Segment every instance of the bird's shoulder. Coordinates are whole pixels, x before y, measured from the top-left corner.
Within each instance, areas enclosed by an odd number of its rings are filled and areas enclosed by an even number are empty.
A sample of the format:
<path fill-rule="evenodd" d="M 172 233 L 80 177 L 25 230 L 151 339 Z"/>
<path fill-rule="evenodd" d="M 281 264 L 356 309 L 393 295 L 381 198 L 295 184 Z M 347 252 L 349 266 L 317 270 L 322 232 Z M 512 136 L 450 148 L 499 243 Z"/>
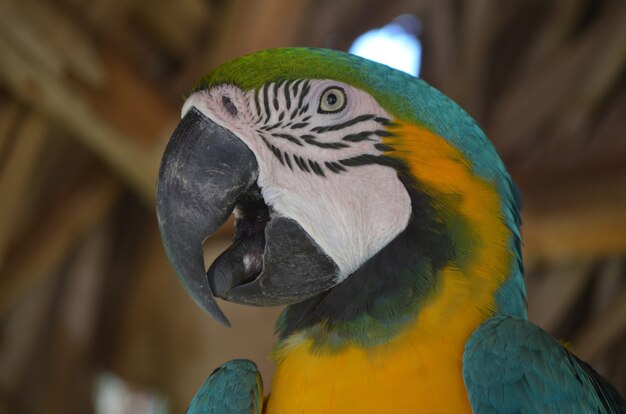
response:
<path fill-rule="evenodd" d="M 463 359 L 463 375 L 471 406 L 476 414 L 493 413 L 597 413 L 601 414 L 626 413 L 626 404 L 614 388 L 588 365 L 569 352 L 560 342 L 529 321 L 509 316 L 496 316 L 484 322 L 471 336 L 466 344 Z"/>
<path fill-rule="evenodd" d="M 244 359 L 237 359 L 226 362 L 211 373 L 201 386 L 187 409 L 187 414 L 216 414 L 220 413 L 239 414 L 258 414 L 262 413 L 264 395 L 262 382 L 260 374 L 256 366 L 252 361 Z"/>

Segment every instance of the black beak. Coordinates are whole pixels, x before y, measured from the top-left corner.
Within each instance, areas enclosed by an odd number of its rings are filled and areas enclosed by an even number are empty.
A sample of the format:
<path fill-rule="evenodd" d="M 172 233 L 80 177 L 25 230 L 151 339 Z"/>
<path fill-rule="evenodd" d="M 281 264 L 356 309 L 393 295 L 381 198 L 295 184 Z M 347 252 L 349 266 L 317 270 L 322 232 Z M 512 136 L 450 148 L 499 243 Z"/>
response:
<path fill-rule="evenodd" d="M 271 216 L 257 185 L 258 165 L 254 155 L 247 145 L 231 132 L 215 123 L 193 107 L 184 117 L 174 132 L 165 151 L 159 174 L 157 197 L 157 215 L 162 238 L 170 261 L 183 285 L 198 304 L 219 322 L 229 326 L 228 320 L 217 305 L 214 295 L 233 302 L 263 306 L 288 304 L 309 298 L 337 284 L 340 272 L 337 265 L 296 221 L 283 217 Z M 201 243 L 222 225 L 236 207 L 235 238 L 233 245 L 217 258 L 205 275 Z"/>
<path fill-rule="evenodd" d="M 213 317 L 225 325 L 229 324 L 223 312 L 219 309 L 210 288 L 205 272 L 202 248 L 203 241 L 220 227 L 232 212 L 239 196 L 251 187 L 256 180 L 258 168 L 254 155 L 246 145 L 231 132 L 213 122 L 193 107 L 183 118 L 175 130 L 164 153 L 159 173 L 157 195 L 157 214 L 160 231 L 168 257 L 183 285 L 198 304 Z"/>

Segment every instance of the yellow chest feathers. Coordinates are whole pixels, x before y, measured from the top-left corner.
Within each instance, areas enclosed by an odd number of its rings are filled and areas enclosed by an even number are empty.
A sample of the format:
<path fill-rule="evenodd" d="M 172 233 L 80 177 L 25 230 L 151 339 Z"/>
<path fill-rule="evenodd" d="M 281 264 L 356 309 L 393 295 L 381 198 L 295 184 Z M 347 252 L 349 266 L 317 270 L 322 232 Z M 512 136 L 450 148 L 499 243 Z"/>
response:
<path fill-rule="evenodd" d="M 313 349 L 311 340 L 296 336 L 291 337 L 276 356 L 278 364 L 266 413 L 442 413 L 471 413 L 462 376 L 462 360 L 464 344 L 471 333 L 487 316 L 474 307 L 464 310 L 459 302 L 453 299 L 453 292 L 465 289 L 463 279 L 451 269 L 447 269 L 439 290 L 414 323 L 389 343 L 367 349 L 351 346 L 336 352 L 322 352 Z"/>

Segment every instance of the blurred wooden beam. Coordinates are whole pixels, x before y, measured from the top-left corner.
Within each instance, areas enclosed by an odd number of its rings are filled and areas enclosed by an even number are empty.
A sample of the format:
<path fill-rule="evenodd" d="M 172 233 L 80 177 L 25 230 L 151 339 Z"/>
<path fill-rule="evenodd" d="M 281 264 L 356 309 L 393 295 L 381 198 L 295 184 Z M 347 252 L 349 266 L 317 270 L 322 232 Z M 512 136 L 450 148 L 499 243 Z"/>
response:
<path fill-rule="evenodd" d="M 346 0 L 337 2 L 312 2 L 308 4 L 307 18 L 302 20 L 297 34 L 294 40 L 299 44 L 318 47 L 327 47 L 342 50 L 347 50 L 354 39 L 365 31 L 378 27 L 386 23 L 384 13 L 380 13 L 376 4 L 371 1 Z M 385 10 L 394 8 L 393 4 Z"/>
<path fill-rule="evenodd" d="M 487 69 L 490 62 L 488 56 L 492 46 L 492 42 L 496 40 L 494 35 L 501 17 L 495 18 L 497 11 L 497 1 L 491 0 L 478 0 L 471 2 L 467 2 L 463 4 L 465 11 L 462 15 L 459 54 L 453 81 L 454 86 L 452 94 L 461 106 L 476 119 L 481 119 L 487 90 L 486 83 L 489 73 Z"/>
<path fill-rule="evenodd" d="M 147 150 L 140 147 L 137 142 L 114 129 L 92 110 L 91 106 L 59 79 L 48 72 L 30 64 L 5 39 L 0 37 L 0 74 L 6 84 L 16 96 L 71 131 L 77 139 L 101 157 L 150 204 L 154 203 L 159 157 Z"/>
<path fill-rule="evenodd" d="M 626 259 L 618 254 L 617 256 L 609 257 L 603 265 L 599 272 L 596 273 L 594 281 L 594 289 L 591 298 L 591 308 L 590 312 L 591 316 L 596 316 L 603 313 L 608 309 L 616 295 L 621 289 L 623 285 L 626 286 Z"/>
<path fill-rule="evenodd" d="M 567 39 L 571 34 L 580 20 L 581 14 L 585 12 L 586 0 L 557 0 L 552 2 L 552 12 L 531 47 L 524 62 L 524 72 L 530 72 L 535 71 L 542 64 L 554 53 L 567 42 Z"/>
<path fill-rule="evenodd" d="M 3 339 L 0 343 L 0 393 L 0 412 L 7 413 L 28 413 L 33 411 L 26 408 L 32 400 L 36 390 L 30 389 L 28 395 L 22 392 L 29 387 L 21 381 L 25 373 L 33 371 L 33 359 L 39 359 L 34 351 L 40 345 L 41 333 L 49 328 L 50 304 L 54 293 L 56 279 L 50 278 L 38 288 L 34 289 L 8 312 L 2 315 L 2 331 Z"/>
<path fill-rule="evenodd" d="M 26 226 L 19 237 L 13 241 L 6 254 L 0 282 L 0 316 L 5 312 L 25 294 L 54 271 L 82 237 L 108 214 L 119 193 L 119 185 L 108 178 L 98 178 L 88 175 L 68 194 L 61 194 L 49 205 L 45 213 Z"/>
<path fill-rule="evenodd" d="M 48 3 L 37 0 L 4 0 L 13 4 L 13 9 L 15 16 L 4 16 L 9 19 L 17 17 L 13 24 L 19 25 L 19 30 L 29 35 L 44 49 L 58 58 L 63 74 L 70 74 L 81 81 L 95 87 L 102 87 L 106 80 L 106 74 L 92 38 L 84 33 L 80 26 L 73 21 L 58 8 Z"/>
<path fill-rule="evenodd" d="M 64 273 L 64 279 L 56 308 L 55 329 L 49 330 L 42 352 L 48 357 L 44 360 L 34 357 L 29 367 L 30 373 L 40 371 L 33 380 L 42 382 L 42 391 L 37 398 L 35 412 L 48 414 L 77 413 L 93 412 L 93 381 L 99 367 L 96 364 L 97 359 L 93 352 L 96 347 L 94 341 L 98 327 L 97 320 L 102 302 L 101 292 L 106 274 L 109 244 L 107 228 L 102 224 L 89 232 L 81 243 Z M 57 380 L 59 372 L 63 372 L 63 381 Z"/>
<path fill-rule="evenodd" d="M 611 180 L 613 176 L 623 170 L 626 163 L 626 139 L 620 139 L 626 135 L 626 87 L 611 92 L 612 96 L 606 104 L 593 115 L 594 121 L 570 136 L 567 140 L 560 145 L 545 145 L 538 144 L 535 150 L 534 163 L 527 163 L 513 160 L 505 161 L 510 172 L 517 182 L 523 189 L 544 188 L 551 186 L 576 186 L 576 182 L 587 182 L 593 179 L 602 184 L 607 176 Z"/>
<path fill-rule="evenodd" d="M 170 101 L 169 97 L 163 92 L 163 85 L 149 79 L 122 59 L 112 46 L 104 45 L 99 49 L 108 79 L 106 87 L 102 89 L 88 88 L 78 89 L 85 102 L 94 112 L 100 121 L 116 131 L 119 138 L 136 145 L 140 153 L 138 159 L 144 168 L 149 168 L 149 174 L 153 182 L 150 191 L 153 192 L 161 154 L 171 134 L 180 118 L 180 110 L 184 101 L 182 97 L 177 96 L 175 101 Z"/>
<path fill-rule="evenodd" d="M 620 349 L 620 342 L 626 343 L 626 319 L 615 318 L 611 313 L 619 310 L 619 301 L 626 298 L 626 262 L 623 257 L 615 256 L 607 260 L 595 275 L 588 311 L 589 316 L 575 338 L 576 348 L 573 350 L 585 355 L 603 369 L 601 373 L 611 379 L 609 374 L 617 371 L 619 374 L 619 368 L 614 366 L 615 358 L 611 356 L 611 351 Z M 620 383 L 612 383 L 617 387 Z M 606 321 L 607 315 L 611 315 Z"/>
<path fill-rule="evenodd" d="M 556 128 L 550 144 L 558 148 L 567 143 L 571 145 L 585 143 L 592 134 L 592 120 L 598 117 L 597 112 L 601 105 L 614 95 L 616 89 L 623 80 L 623 75 L 626 70 L 626 3 L 621 8 L 615 11 L 621 19 L 621 24 L 617 24 L 609 34 L 587 71 L 583 80 L 577 88 L 577 92 L 574 99 L 567 101 L 558 115 Z"/>
<path fill-rule="evenodd" d="M 196 47 L 198 40 L 198 34 L 208 29 L 211 24 L 211 17 L 217 20 L 219 16 L 214 16 L 214 6 L 212 2 L 201 0 L 180 0 L 176 2 L 165 0 L 158 0 L 149 2 L 141 2 L 137 11 L 139 21 L 151 38 L 155 39 L 162 48 L 169 54 L 175 56 L 182 56 L 187 55 Z"/>
<path fill-rule="evenodd" d="M 621 340 L 621 348 L 619 344 L 617 346 L 618 351 L 613 354 L 614 359 L 613 362 L 613 366 L 612 375 L 608 378 L 612 385 L 614 385 L 617 390 L 621 390 L 622 395 L 624 395 L 624 390 L 626 390 L 626 352 L 619 352 L 619 350 L 626 349 L 626 339 Z"/>
<path fill-rule="evenodd" d="M 27 196 L 30 190 L 29 185 L 31 180 L 36 173 L 38 167 L 36 163 L 43 147 L 47 125 L 46 121 L 37 114 L 31 113 L 22 121 L 15 138 L 15 143 L 6 163 L 0 171 L 0 194 L 11 195 L 4 197 L 0 207 L 0 269 L 3 262 L 6 247 L 23 219 L 20 214 L 24 210 L 27 200 Z"/>
<path fill-rule="evenodd" d="M 185 91 L 189 91 L 193 85 L 203 76 L 211 70 L 229 60 L 254 51 L 270 48 L 292 46 L 303 20 L 307 18 L 305 13 L 311 0 L 270 0 L 255 2 L 251 2 L 247 0 L 234 0 L 222 3 L 222 18 L 215 22 L 217 26 L 213 34 L 214 42 L 208 42 L 190 54 L 187 64 L 188 69 L 182 73 L 177 81 L 177 89 Z"/>
<path fill-rule="evenodd" d="M 612 52 L 626 49 L 626 31 L 623 24 L 626 18 L 626 2 L 606 3 L 601 15 L 595 19 L 592 27 L 581 33 L 575 43 L 567 43 L 556 52 L 535 72 L 527 73 L 512 85 L 509 91 L 492 104 L 494 110 L 487 128 L 490 137 L 496 141 L 504 158 L 517 163 L 531 163 L 537 150 L 546 146 L 546 136 L 550 136 L 562 110 L 573 101 L 578 101 L 586 96 L 590 96 L 597 101 L 596 93 L 586 91 L 585 83 L 592 83 L 589 87 L 602 88 L 611 83 L 618 66 L 626 63 L 623 58 L 624 54 L 619 52 L 614 56 L 606 57 L 605 50 Z M 592 74 L 603 74 L 605 79 L 591 82 Z M 596 73 L 594 67 L 599 58 L 603 63 Z M 564 112 L 563 117 L 572 117 L 572 113 Z"/>
<path fill-rule="evenodd" d="M 173 103 L 158 85 L 148 80 L 128 63 L 123 60 L 112 46 L 104 41 L 97 53 L 86 40 L 78 41 L 74 21 L 48 6 L 29 1 L 18 8 L 0 18 L 0 22 L 9 19 L 14 15 L 17 22 L 5 25 L 0 30 L 0 80 L 19 98 L 73 133 L 75 137 L 105 160 L 119 176 L 138 192 L 151 207 L 154 203 L 155 184 L 161 152 L 179 117 L 179 103 Z M 92 83 L 92 87 L 76 81 L 64 73 L 65 65 Z M 58 50 L 63 43 L 68 50 Z"/>
<path fill-rule="evenodd" d="M 527 293 L 529 319 L 547 331 L 554 333 L 563 322 L 593 275 L 591 271 L 593 262 L 589 259 L 585 260 L 574 260 L 570 259 L 562 263 L 551 265 L 551 269 L 543 276 L 541 281 L 530 286 Z"/>
<path fill-rule="evenodd" d="M 573 177 L 567 181 L 550 183 L 538 188 L 526 189 L 522 233 L 526 247 L 525 251 L 530 255 L 542 257 L 547 260 L 557 260 L 574 257 L 590 257 L 622 254 L 626 253 L 626 179 L 626 171 L 598 177 L 589 176 L 585 178 Z"/>
<path fill-rule="evenodd" d="M 591 320 L 581 328 L 579 333 L 572 341 L 572 347 L 579 357 L 588 361 L 593 361 L 599 358 L 623 337 L 626 332 L 626 288 L 623 288 L 616 296 L 609 307 L 603 312 Z"/>
<path fill-rule="evenodd" d="M 62 74 L 64 68 L 63 59 L 47 44 L 47 40 L 42 40 L 33 29 L 33 27 L 28 20 L 22 15 L 21 9 L 15 0 L 5 0 L 0 3 L 0 35 L 24 53 L 33 57 L 43 71 L 58 76 Z"/>
<path fill-rule="evenodd" d="M 0 175 L 6 164 L 11 152 L 13 145 L 15 141 L 14 132 L 19 124 L 19 119 L 23 112 L 18 103 L 11 97 L 2 96 L 0 103 Z"/>
<path fill-rule="evenodd" d="M 269 0 L 251 3 L 245 0 L 233 0 L 228 11 L 228 19 L 219 34 L 218 41 L 212 53 L 205 62 L 205 68 L 210 69 L 229 60 L 244 54 L 261 49 L 290 46 L 297 35 L 298 30 L 306 15 L 307 7 L 311 0 L 292 1 L 288 0 Z"/>
<path fill-rule="evenodd" d="M 440 0 L 436 2 L 425 2 L 429 5 L 424 10 L 418 9 L 411 10 L 424 22 L 423 33 L 419 36 L 422 43 L 422 57 L 420 75 L 435 87 L 448 94 L 452 94 L 455 86 L 451 84 L 454 68 L 454 62 L 457 58 L 458 51 L 457 20 L 454 12 L 455 6 L 453 0 Z"/>

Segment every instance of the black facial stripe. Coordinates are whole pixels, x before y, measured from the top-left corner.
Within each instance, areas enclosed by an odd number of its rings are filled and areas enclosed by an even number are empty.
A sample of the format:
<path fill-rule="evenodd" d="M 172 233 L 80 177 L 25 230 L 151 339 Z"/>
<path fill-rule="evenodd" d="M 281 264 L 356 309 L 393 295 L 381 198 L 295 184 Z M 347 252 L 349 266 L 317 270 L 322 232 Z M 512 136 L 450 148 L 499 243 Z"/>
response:
<path fill-rule="evenodd" d="M 290 169 L 290 170 L 294 170 L 293 169 L 290 159 L 289 153 L 285 152 L 284 155 L 285 160 Z"/>
<path fill-rule="evenodd" d="M 377 117 L 373 119 L 375 120 L 375 122 L 379 123 L 385 126 L 389 126 L 394 125 L 389 119 L 382 117 Z"/>
<path fill-rule="evenodd" d="M 268 85 L 263 86 L 263 97 L 265 113 L 265 119 L 264 123 L 266 123 L 269 121 L 271 114 L 269 106 Z"/>
<path fill-rule="evenodd" d="M 282 79 L 277 82 L 274 83 L 274 94 L 273 99 L 274 107 L 276 111 L 279 109 L 279 103 L 278 98 L 279 94 L 279 90 L 285 81 L 286 80 Z"/>
<path fill-rule="evenodd" d="M 284 89 L 284 94 L 286 102 L 286 109 L 289 110 L 291 106 L 291 102 L 290 89 L 289 87 L 292 82 L 292 80 L 288 80 L 285 84 Z"/>
<path fill-rule="evenodd" d="M 397 160 L 384 156 L 368 154 L 363 154 L 361 155 L 345 159 L 338 161 L 343 165 L 349 167 L 355 167 L 359 166 L 375 164 L 392 167 L 398 170 L 401 170 L 405 168 L 404 164 Z"/>
<path fill-rule="evenodd" d="M 278 148 L 274 147 L 273 146 L 274 151 L 273 151 L 277 158 L 279 159 L 280 163 L 284 165 L 282 154 L 282 153 Z"/>
<path fill-rule="evenodd" d="M 297 165 L 301 170 L 306 172 L 310 172 L 306 163 L 302 158 L 296 155 L 294 155 L 294 160 L 295 160 Z"/>
<path fill-rule="evenodd" d="M 301 129 L 309 125 L 309 123 L 305 122 L 301 122 L 303 123 L 297 123 L 292 125 L 291 128 L 292 129 Z"/>
<path fill-rule="evenodd" d="M 263 140 L 266 145 L 278 159 L 283 166 L 284 164 L 281 150 L 276 147 L 269 142 L 268 141 L 265 137 L 261 135 L 262 140 Z"/>
<path fill-rule="evenodd" d="M 391 167 L 398 170 L 403 170 L 405 167 L 402 162 L 388 157 L 378 155 L 366 154 L 336 161 L 329 161 L 323 162 L 324 167 L 331 172 L 337 174 L 347 171 L 347 168 L 376 164 Z M 301 157 L 297 155 L 291 155 L 287 152 L 282 151 L 274 145 L 269 142 L 263 135 L 260 135 L 265 144 L 279 161 L 282 165 L 286 165 L 293 171 L 292 157 L 295 162 L 296 166 L 303 172 L 316 174 L 321 177 L 326 177 L 323 167 L 319 162 Z"/>
<path fill-rule="evenodd" d="M 256 111 L 257 114 L 260 118 L 261 110 L 259 99 L 260 90 L 258 88 L 254 93 L 254 99 Z"/>
<path fill-rule="evenodd" d="M 294 120 L 298 112 L 298 107 L 295 107 L 293 111 L 290 116 L 290 120 Z"/>
<path fill-rule="evenodd" d="M 343 166 L 340 164 L 336 162 L 331 162 L 331 163 L 335 168 L 336 169 L 340 172 L 343 172 L 348 170 Z"/>
<path fill-rule="evenodd" d="M 321 167 L 318 162 L 310 160 L 308 160 L 310 166 L 312 170 L 315 174 L 320 176 L 325 177 L 325 175 Z"/>
<path fill-rule="evenodd" d="M 324 162 L 324 167 L 331 172 L 337 174 L 347 171 L 347 168 L 376 164 L 391 167 L 401 171 L 405 167 L 403 163 L 388 157 L 378 155 L 366 154 L 336 161 L 328 161 Z M 293 166 L 291 162 L 292 157 L 296 165 L 301 171 L 308 173 L 313 173 L 322 177 L 326 176 L 321 164 L 319 162 L 301 157 L 297 155 L 291 155 L 287 152 L 282 151 L 274 145 L 269 142 L 263 135 L 260 135 L 265 144 L 279 161 L 283 165 L 287 165 L 293 172 Z"/>
<path fill-rule="evenodd" d="M 349 127 L 358 123 L 363 122 L 374 119 L 376 115 L 360 115 L 348 121 L 339 124 L 324 126 L 319 126 L 312 129 L 312 131 L 321 133 L 331 131 L 335 131 L 343 129 Z"/>
<path fill-rule="evenodd" d="M 340 142 L 320 142 L 316 141 L 315 136 L 309 135 L 304 135 L 300 137 L 308 144 L 319 147 L 320 148 L 333 149 L 337 149 L 346 148 L 350 145 Z"/>
<path fill-rule="evenodd" d="M 294 98 L 298 96 L 298 93 L 300 85 L 303 81 L 302 79 L 298 79 L 293 85 L 292 90 Z"/>
<path fill-rule="evenodd" d="M 300 110 L 298 114 L 301 115 L 302 115 L 307 112 L 309 108 L 309 104 L 308 103 L 304 105 Z"/>
<path fill-rule="evenodd" d="M 279 90 L 281 86 L 284 82 L 285 81 L 281 79 L 273 84 L 273 98 L 274 110 L 278 111 L 279 107 L 279 103 L 278 98 Z"/>
<path fill-rule="evenodd" d="M 281 138 L 285 139 L 300 146 L 304 146 L 303 145 L 295 136 L 289 134 L 277 133 L 272 133 L 271 135 L 274 137 Z"/>
<path fill-rule="evenodd" d="M 360 142 L 366 140 L 373 140 L 368 137 L 374 133 L 371 131 L 364 131 L 359 133 L 346 135 L 341 139 L 343 140 L 351 142 Z"/>
<path fill-rule="evenodd" d="M 274 146 L 271 147 L 272 151 L 278 159 L 281 164 L 284 165 L 284 163 L 281 151 L 279 150 Z"/>
<path fill-rule="evenodd" d="M 390 132 L 386 130 L 377 130 L 373 132 L 375 133 L 374 134 L 380 137 L 386 137 L 393 136 L 393 133 Z"/>
<path fill-rule="evenodd" d="M 339 173 L 342 171 L 338 168 L 337 168 L 335 163 L 331 162 L 326 162 L 324 163 L 327 169 L 328 168 L 331 172 L 335 173 Z"/>
<path fill-rule="evenodd" d="M 280 121 L 272 125 L 269 125 L 271 126 L 266 125 L 262 127 L 261 128 L 261 129 L 266 131 L 270 131 L 276 128 L 281 126 L 282 124 Z"/>
<path fill-rule="evenodd" d="M 280 94 L 284 95 L 285 101 L 283 108 L 278 117 L 279 122 L 283 121 L 289 113 L 289 123 L 283 127 L 288 127 L 292 125 L 292 121 L 296 122 L 291 129 L 298 129 L 308 126 L 307 121 L 311 119 L 311 115 L 307 115 L 303 120 L 295 121 L 298 117 L 305 114 L 309 108 L 309 104 L 304 101 L 310 92 L 311 86 L 309 81 L 301 80 L 287 80 L 281 79 L 276 82 L 268 83 L 256 90 L 254 95 L 255 105 L 258 116 L 255 122 L 266 124 L 261 128 L 267 132 L 283 125 L 277 124 L 270 126 L 266 125 L 272 117 L 272 113 L 280 110 L 281 106 L 280 99 Z M 297 97 L 299 105 L 291 105 Z M 295 96 L 291 95 L 292 90 Z M 268 96 L 271 92 L 273 96 Z"/>
<path fill-rule="evenodd" d="M 297 108 L 302 108 L 303 106 L 303 101 L 304 99 L 308 94 L 310 90 L 310 82 L 308 81 L 307 80 L 304 84 L 304 85 L 300 94 L 298 103 Z"/>
<path fill-rule="evenodd" d="M 379 143 L 375 143 L 377 144 L 374 144 L 374 147 L 380 151 L 385 152 L 392 151 L 395 149 L 391 146 L 386 144 Z"/>

